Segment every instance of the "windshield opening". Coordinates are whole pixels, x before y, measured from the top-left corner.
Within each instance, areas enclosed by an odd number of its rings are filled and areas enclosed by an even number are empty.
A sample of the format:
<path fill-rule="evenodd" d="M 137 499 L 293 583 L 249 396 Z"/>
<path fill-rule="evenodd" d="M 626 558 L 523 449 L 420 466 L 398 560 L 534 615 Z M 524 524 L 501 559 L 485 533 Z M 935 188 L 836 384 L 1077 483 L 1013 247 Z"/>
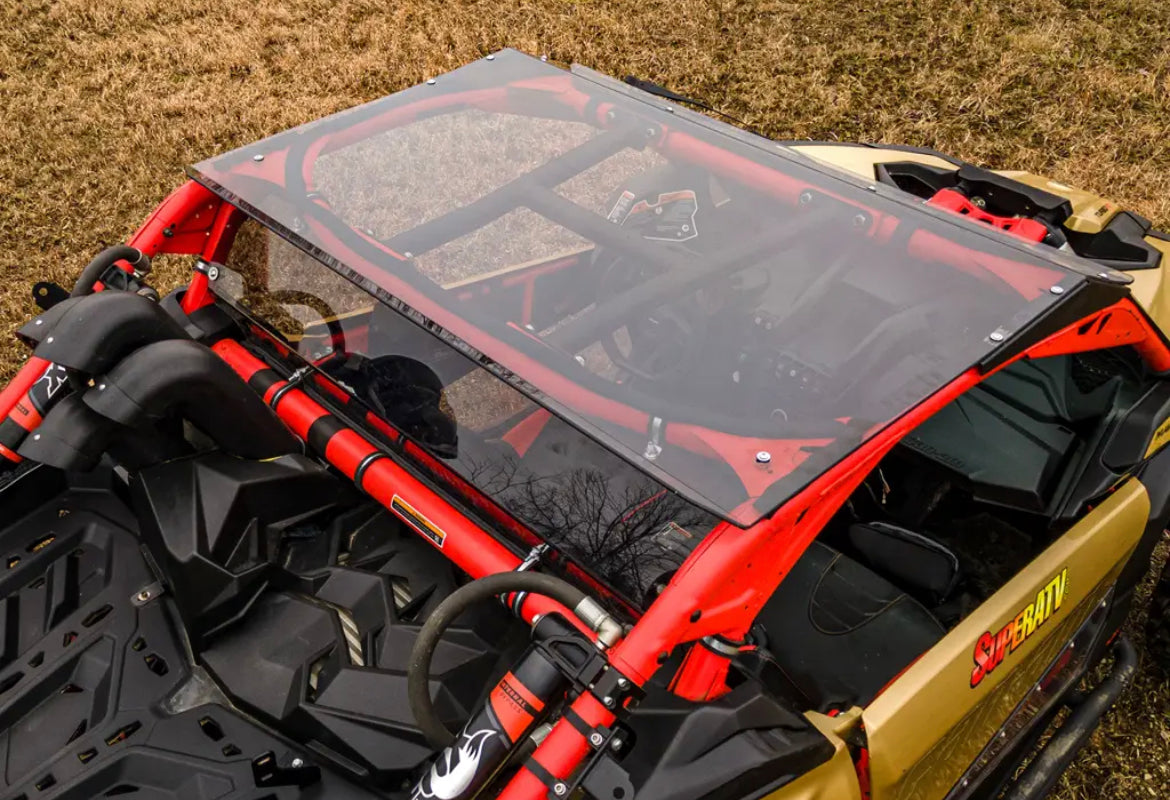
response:
<path fill-rule="evenodd" d="M 691 504 L 606 450 L 476 363 L 257 223 L 249 221 L 240 228 L 228 259 L 214 285 L 216 294 L 290 347 L 297 360 L 349 394 L 345 415 L 384 433 L 386 421 L 535 534 L 593 574 L 632 605 L 641 608 L 719 519 Z"/>

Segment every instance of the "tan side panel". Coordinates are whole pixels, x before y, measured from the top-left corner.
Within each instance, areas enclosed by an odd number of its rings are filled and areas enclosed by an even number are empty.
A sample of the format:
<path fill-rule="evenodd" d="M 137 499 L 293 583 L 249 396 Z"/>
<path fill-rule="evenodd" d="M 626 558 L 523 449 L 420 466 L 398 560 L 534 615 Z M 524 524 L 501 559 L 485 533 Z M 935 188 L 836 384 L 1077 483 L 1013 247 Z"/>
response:
<path fill-rule="evenodd" d="M 890 162 L 915 162 L 948 169 L 954 169 L 955 165 L 945 160 L 932 155 L 895 150 L 842 145 L 817 144 L 791 145 L 790 149 L 855 174 L 866 180 L 872 180 L 876 177 L 875 164 Z"/>
<path fill-rule="evenodd" d="M 863 712 L 869 743 L 873 800 L 938 800 L 946 795 L 1104 594 L 1124 559 L 1137 545 L 1149 515 L 1149 498 L 1138 480 L 1130 480 L 1064 535 L 918 661 Z M 1067 569 L 1067 581 L 1061 606 L 973 689 L 971 685 L 976 641 L 987 631 L 994 636 L 1038 598 L 1037 594 Z"/>
<path fill-rule="evenodd" d="M 853 763 L 847 748 L 840 740 L 835 740 L 836 750 L 831 760 L 776 791 L 764 797 L 763 800 L 861 800 L 860 791 Z"/>

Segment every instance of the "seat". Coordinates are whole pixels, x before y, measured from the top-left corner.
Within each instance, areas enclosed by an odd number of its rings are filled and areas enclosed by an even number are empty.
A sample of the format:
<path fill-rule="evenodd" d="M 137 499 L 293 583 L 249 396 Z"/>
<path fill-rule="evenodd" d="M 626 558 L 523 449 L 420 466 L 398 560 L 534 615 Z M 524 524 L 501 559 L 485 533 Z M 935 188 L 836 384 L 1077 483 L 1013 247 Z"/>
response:
<path fill-rule="evenodd" d="M 772 660 L 798 700 L 803 699 L 808 709 L 826 710 L 868 704 L 879 692 L 946 633 L 942 625 L 925 607 L 881 576 L 825 544 L 814 542 L 786 577 L 755 622 L 763 629 Z"/>

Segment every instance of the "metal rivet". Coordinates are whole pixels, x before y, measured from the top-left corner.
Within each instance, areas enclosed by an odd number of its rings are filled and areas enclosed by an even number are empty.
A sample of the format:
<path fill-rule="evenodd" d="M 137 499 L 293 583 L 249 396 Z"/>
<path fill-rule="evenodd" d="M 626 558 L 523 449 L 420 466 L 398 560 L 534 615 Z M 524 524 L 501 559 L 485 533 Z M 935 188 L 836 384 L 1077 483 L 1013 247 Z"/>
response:
<path fill-rule="evenodd" d="M 33 439 L 35 440 L 33 441 L 38 441 L 42 438 L 40 434 L 34 434 Z"/>
<path fill-rule="evenodd" d="M 765 464 L 770 463 L 772 457 L 770 452 L 761 450 L 756 455 L 756 462 L 761 464 Z"/>
<path fill-rule="evenodd" d="M 871 184 L 867 186 L 868 190 L 872 192 L 876 192 L 877 191 L 877 187 L 875 184 Z"/>
<path fill-rule="evenodd" d="M 292 759 L 291 764 L 292 768 L 298 768 L 303 767 L 304 763 L 303 759 L 297 757 Z"/>
<path fill-rule="evenodd" d="M 38 326 L 42 325 L 43 324 L 43 320 L 37 319 L 34 324 Z"/>
<path fill-rule="evenodd" d="M 1050 288 L 1050 293 L 1057 295 L 1061 294 L 1065 291 L 1063 287 L 1059 285 L 1055 285 Z"/>
<path fill-rule="evenodd" d="M 565 795 L 568 789 L 566 785 L 562 782 L 558 782 L 553 786 L 553 791 L 557 796 L 561 796 Z"/>
<path fill-rule="evenodd" d="M 265 158 L 263 154 L 255 154 L 253 157 L 253 161 L 258 162 L 262 162 Z"/>
<path fill-rule="evenodd" d="M 622 740 L 615 738 L 611 742 L 611 747 L 614 751 L 618 751 L 622 749 L 623 745 Z"/>
<path fill-rule="evenodd" d="M 104 391 L 106 388 L 106 384 L 100 384 L 98 387 L 99 391 Z"/>
<path fill-rule="evenodd" d="M 494 60 L 494 55 L 492 54 L 490 54 L 486 56 L 486 60 L 490 61 Z"/>
<path fill-rule="evenodd" d="M 601 745 L 604 740 L 601 734 L 595 732 L 590 735 L 589 739 L 591 744 L 596 747 Z"/>
<path fill-rule="evenodd" d="M 54 341 L 54 337 L 50 336 L 51 337 L 48 337 L 46 341 L 47 343 L 51 343 Z"/>
<path fill-rule="evenodd" d="M 1003 341 L 1005 337 L 1003 333 L 998 331 L 994 331 L 989 335 L 989 339 L 995 342 L 999 342 Z"/>
<path fill-rule="evenodd" d="M 673 113 L 674 111 L 673 107 L 669 106 L 665 106 L 665 111 L 668 113 Z"/>
<path fill-rule="evenodd" d="M 436 82 L 436 80 L 432 78 L 433 79 L 429 79 L 426 81 L 427 85 L 434 85 Z"/>

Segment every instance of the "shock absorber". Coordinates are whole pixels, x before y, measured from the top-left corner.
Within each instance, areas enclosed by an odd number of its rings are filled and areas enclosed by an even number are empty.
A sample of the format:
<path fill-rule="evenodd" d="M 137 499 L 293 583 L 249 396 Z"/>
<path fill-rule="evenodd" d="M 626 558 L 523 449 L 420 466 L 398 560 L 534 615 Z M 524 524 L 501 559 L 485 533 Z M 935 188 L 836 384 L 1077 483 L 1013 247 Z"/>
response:
<path fill-rule="evenodd" d="M 506 673 L 492 690 L 483 706 L 472 716 L 452 743 L 443 749 L 415 786 L 411 800 L 459 800 L 472 797 L 490 781 L 517 748 L 548 715 L 550 708 L 565 692 L 569 684 L 568 678 L 542 647 L 542 642 L 580 637 L 577 632 L 562 616 L 548 613 L 533 628 L 533 642 L 512 670 Z"/>

